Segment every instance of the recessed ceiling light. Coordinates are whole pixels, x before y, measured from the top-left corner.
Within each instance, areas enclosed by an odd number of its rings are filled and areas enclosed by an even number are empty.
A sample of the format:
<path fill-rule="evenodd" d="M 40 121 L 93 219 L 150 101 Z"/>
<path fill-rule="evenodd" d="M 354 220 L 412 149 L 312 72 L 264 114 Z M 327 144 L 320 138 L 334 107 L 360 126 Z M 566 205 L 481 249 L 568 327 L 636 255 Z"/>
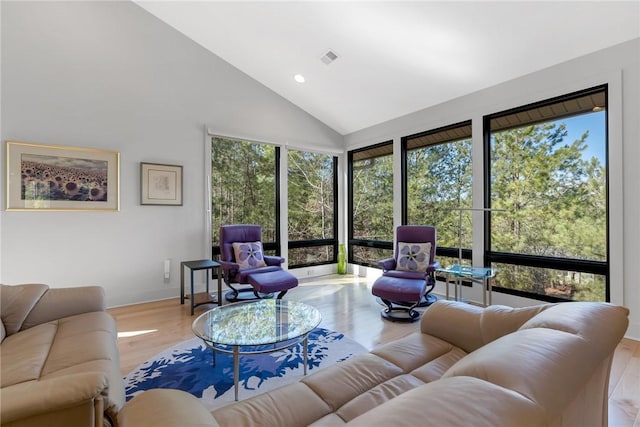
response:
<path fill-rule="evenodd" d="M 294 77 L 295 81 L 299 83 L 304 83 L 305 81 L 305 77 L 300 74 L 295 74 Z"/>

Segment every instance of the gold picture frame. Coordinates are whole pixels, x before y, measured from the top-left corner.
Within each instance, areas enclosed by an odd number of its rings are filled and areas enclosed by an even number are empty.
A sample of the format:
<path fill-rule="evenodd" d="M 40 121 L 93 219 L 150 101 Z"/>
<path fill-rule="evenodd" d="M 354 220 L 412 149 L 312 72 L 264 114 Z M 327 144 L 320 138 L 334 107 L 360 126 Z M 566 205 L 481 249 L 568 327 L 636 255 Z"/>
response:
<path fill-rule="evenodd" d="M 182 194 L 183 192 L 183 186 L 182 181 L 183 167 L 179 165 L 173 165 L 150 163 L 141 162 L 140 166 L 141 186 L 141 205 L 157 205 L 182 206 L 183 202 Z"/>
<path fill-rule="evenodd" d="M 6 158 L 7 182 L 6 211 L 118 211 L 120 207 L 119 194 L 120 152 L 87 148 L 6 141 Z"/>

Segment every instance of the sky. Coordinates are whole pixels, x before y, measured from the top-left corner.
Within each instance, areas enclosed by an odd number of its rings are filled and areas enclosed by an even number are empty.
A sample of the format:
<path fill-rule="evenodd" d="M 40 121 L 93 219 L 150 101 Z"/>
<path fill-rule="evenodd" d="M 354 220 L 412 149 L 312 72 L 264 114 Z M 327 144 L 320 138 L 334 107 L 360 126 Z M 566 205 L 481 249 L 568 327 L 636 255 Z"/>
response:
<path fill-rule="evenodd" d="M 585 130 L 589 130 L 589 135 L 586 141 L 587 147 L 583 154 L 584 159 L 589 159 L 595 155 L 600 160 L 601 164 L 605 165 L 606 142 L 606 126 L 605 122 L 606 118 L 606 113 L 602 111 L 567 118 L 560 121 L 565 123 L 569 135 L 564 140 L 569 144 L 580 138 Z"/>

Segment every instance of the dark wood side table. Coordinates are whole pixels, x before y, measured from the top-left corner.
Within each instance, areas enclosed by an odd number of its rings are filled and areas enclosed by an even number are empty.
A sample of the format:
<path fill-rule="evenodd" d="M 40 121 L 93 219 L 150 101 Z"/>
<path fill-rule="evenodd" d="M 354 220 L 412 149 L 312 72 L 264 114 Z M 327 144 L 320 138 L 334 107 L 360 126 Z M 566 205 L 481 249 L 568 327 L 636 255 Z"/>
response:
<path fill-rule="evenodd" d="M 222 304 L 222 284 L 220 267 L 220 263 L 207 259 L 202 260 L 188 261 L 181 262 L 180 280 L 181 296 L 181 304 L 184 304 L 185 297 L 184 284 L 184 271 L 185 267 L 190 269 L 190 311 L 192 316 L 194 313 L 194 308 L 200 305 L 217 303 L 220 307 Z M 206 291 L 195 294 L 194 289 L 194 271 L 206 270 Z M 209 289 L 209 269 L 213 277 L 214 269 L 216 270 L 217 276 L 217 294 L 215 297 L 210 294 Z"/>

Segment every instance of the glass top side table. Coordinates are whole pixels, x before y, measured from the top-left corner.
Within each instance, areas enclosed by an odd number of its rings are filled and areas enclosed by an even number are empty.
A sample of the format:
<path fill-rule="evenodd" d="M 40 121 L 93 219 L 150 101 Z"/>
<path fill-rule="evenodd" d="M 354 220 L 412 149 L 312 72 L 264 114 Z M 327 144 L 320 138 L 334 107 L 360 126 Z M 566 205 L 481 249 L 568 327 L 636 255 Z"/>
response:
<path fill-rule="evenodd" d="M 454 299 L 458 301 L 462 301 L 462 279 L 466 279 L 474 283 L 482 283 L 483 306 L 492 305 L 492 294 L 493 280 L 498 272 L 495 268 L 476 267 L 455 264 L 445 268 L 440 268 L 435 271 L 438 273 L 444 273 L 446 277 L 446 299 L 449 299 L 449 276 L 455 276 Z"/>

